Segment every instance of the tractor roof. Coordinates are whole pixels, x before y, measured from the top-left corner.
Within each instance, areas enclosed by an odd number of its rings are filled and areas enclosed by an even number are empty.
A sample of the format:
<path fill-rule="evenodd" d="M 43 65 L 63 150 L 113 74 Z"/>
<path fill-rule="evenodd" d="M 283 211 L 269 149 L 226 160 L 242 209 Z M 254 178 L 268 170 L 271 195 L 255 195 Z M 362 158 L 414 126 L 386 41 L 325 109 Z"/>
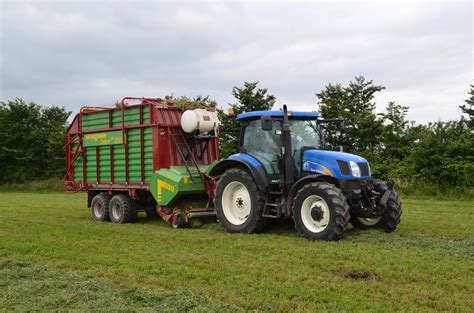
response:
<path fill-rule="evenodd" d="M 253 118 L 258 118 L 262 116 L 283 117 L 283 111 L 281 110 L 269 110 L 267 111 L 258 111 L 246 112 L 238 115 L 236 119 L 237 120 L 241 120 Z M 291 117 L 299 117 L 304 118 L 315 119 L 320 116 L 319 112 L 296 111 L 288 111 L 288 116 Z"/>

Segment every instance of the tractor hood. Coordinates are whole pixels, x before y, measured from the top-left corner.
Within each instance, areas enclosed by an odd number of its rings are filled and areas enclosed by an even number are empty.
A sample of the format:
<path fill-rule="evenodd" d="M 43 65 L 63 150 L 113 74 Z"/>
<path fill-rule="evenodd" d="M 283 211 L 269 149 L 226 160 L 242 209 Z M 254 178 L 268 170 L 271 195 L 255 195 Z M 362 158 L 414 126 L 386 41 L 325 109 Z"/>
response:
<path fill-rule="evenodd" d="M 302 159 L 302 170 L 306 172 L 316 173 L 328 175 L 335 177 L 337 179 L 370 179 L 370 168 L 367 160 L 359 156 L 347 153 L 333 151 L 319 150 L 305 150 Z"/>

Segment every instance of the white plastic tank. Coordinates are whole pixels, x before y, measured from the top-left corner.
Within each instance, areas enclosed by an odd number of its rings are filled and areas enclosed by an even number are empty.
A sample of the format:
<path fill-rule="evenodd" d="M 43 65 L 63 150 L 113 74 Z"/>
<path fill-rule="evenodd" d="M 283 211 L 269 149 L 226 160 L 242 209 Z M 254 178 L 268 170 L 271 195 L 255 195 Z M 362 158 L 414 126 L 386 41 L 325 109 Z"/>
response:
<path fill-rule="evenodd" d="M 187 110 L 182 114 L 181 119 L 181 126 L 183 130 L 187 133 L 192 133 L 198 130 L 201 134 L 206 134 L 218 127 L 220 123 L 217 116 L 215 112 L 208 111 L 204 109 L 195 109 L 193 110 Z"/>

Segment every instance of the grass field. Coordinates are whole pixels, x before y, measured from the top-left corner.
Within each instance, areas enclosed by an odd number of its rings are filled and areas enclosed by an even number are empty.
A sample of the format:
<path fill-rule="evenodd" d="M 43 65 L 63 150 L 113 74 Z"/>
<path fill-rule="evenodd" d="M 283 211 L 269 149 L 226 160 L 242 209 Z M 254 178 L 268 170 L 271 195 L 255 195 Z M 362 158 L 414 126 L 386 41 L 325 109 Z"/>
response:
<path fill-rule="evenodd" d="M 0 310 L 64 309 L 97 310 L 225 311 L 250 310 L 274 311 L 361 310 L 389 311 L 398 310 L 419 311 L 436 310 L 473 312 L 474 306 L 474 203 L 467 201 L 439 201 L 404 199 L 404 212 L 401 225 L 394 234 L 349 229 L 346 238 L 338 242 L 310 242 L 298 237 L 290 222 L 280 222 L 262 234 L 254 235 L 227 234 L 215 223 L 196 222 L 193 229 L 172 230 L 161 222 L 141 217 L 136 224 L 119 225 L 93 222 L 85 206 L 86 194 L 67 195 L 59 193 L 45 194 L 2 192 L 0 196 Z"/>

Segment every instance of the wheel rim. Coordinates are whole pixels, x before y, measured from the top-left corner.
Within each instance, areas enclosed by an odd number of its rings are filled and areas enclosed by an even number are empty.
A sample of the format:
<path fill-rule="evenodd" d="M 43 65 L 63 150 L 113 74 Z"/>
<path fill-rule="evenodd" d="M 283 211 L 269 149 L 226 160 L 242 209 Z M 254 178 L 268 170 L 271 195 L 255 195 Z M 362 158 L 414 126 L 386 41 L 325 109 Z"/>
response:
<path fill-rule="evenodd" d="M 111 206 L 111 212 L 114 220 L 120 220 L 122 215 L 123 215 L 123 210 L 119 204 L 117 203 Z"/>
<path fill-rule="evenodd" d="M 329 223 L 330 219 L 330 211 L 328 206 L 325 200 L 315 194 L 306 198 L 303 203 L 301 209 L 301 216 L 304 226 L 310 231 L 314 233 L 318 233 L 324 231 L 327 227 Z M 316 209 L 319 217 L 314 218 L 315 214 Z"/>
<path fill-rule="evenodd" d="M 357 217 L 358 221 L 365 226 L 373 226 L 380 222 L 380 221 L 382 217 L 366 218 L 361 217 Z"/>
<path fill-rule="evenodd" d="M 97 202 L 94 206 L 94 215 L 99 218 L 102 218 L 105 213 L 105 209 L 101 204 Z"/>
<path fill-rule="evenodd" d="M 240 225 L 246 222 L 251 211 L 251 201 L 250 194 L 245 186 L 239 182 L 235 181 L 228 184 L 225 188 L 223 192 L 222 200 L 222 204 L 223 212 L 227 220 L 231 223 L 235 225 Z"/>

